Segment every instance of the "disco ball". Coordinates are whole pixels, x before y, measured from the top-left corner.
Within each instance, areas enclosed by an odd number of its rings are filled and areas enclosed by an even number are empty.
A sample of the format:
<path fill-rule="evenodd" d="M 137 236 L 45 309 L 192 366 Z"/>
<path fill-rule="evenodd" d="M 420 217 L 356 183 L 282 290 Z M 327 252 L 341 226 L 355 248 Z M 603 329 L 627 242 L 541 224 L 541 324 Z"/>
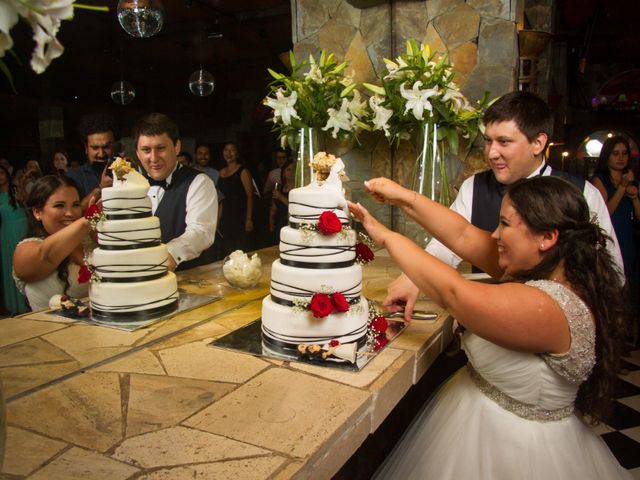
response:
<path fill-rule="evenodd" d="M 189 88 L 192 93 L 197 96 L 204 97 L 209 95 L 213 92 L 215 85 L 215 80 L 212 74 L 205 70 L 201 68 L 201 69 L 194 71 L 191 75 L 189 79 Z"/>
<path fill-rule="evenodd" d="M 134 100 L 135 96 L 135 91 L 133 86 L 129 82 L 121 80 L 116 82 L 112 85 L 110 93 L 112 100 L 116 103 L 120 105 L 128 105 Z"/>
<path fill-rule="evenodd" d="M 158 0 L 119 0 L 117 8 L 117 15 L 120 24 L 125 31 L 132 36 L 140 38 L 148 38 L 158 33 L 161 29 L 163 25 L 164 11 L 162 3 Z"/>

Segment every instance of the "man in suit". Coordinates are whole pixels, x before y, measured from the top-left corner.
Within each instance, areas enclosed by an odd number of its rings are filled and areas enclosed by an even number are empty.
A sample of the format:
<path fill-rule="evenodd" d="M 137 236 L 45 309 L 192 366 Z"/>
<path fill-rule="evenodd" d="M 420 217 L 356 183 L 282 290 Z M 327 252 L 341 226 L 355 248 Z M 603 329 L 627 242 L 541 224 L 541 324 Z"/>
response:
<path fill-rule="evenodd" d="M 544 101 L 533 93 L 517 91 L 505 95 L 493 103 L 484 113 L 485 135 L 485 146 L 484 151 L 490 170 L 474 175 L 463 182 L 458 195 L 450 208 L 463 216 L 474 225 L 488 231 L 497 229 L 501 202 L 506 187 L 520 179 L 541 175 L 556 175 L 574 183 L 582 190 L 592 213 L 602 228 L 612 239 L 608 247 L 621 272 L 624 271 L 619 247 L 606 205 L 597 189 L 588 182 L 560 171 L 554 171 L 544 158 L 544 151 L 552 131 L 553 119 L 552 112 Z M 404 307 L 405 319 L 409 320 L 419 293 L 418 288 L 402 273 L 389 285 L 384 304 L 389 311 L 398 311 Z M 432 239 L 426 247 L 427 251 L 449 265 L 456 267 L 462 260 L 437 240 Z"/>
<path fill-rule="evenodd" d="M 167 246 L 169 253 L 169 268 L 181 270 L 209 263 L 215 260 L 212 246 L 214 241 L 217 222 L 218 202 L 214 183 L 206 174 L 180 164 L 177 157 L 181 149 L 178 127 L 167 115 L 156 113 L 152 113 L 141 119 L 134 127 L 134 137 L 137 156 L 148 177 L 151 186 L 148 193 L 152 203 L 152 211 L 160 220 L 163 241 Z"/>

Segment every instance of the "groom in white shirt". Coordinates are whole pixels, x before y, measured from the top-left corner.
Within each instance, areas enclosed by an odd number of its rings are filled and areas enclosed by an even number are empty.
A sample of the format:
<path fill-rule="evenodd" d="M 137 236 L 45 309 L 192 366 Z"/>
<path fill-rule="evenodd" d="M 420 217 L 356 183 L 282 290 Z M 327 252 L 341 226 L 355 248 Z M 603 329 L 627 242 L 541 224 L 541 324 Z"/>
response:
<path fill-rule="evenodd" d="M 134 127 L 134 137 L 137 156 L 148 177 L 151 186 L 148 193 L 152 203 L 152 212 L 159 218 L 162 234 L 162 241 L 168 246 L 170 270 L 182 270 L 209 263 L 216 260 L 212 247 L 215 237 L 218 203 L 214 183 L 206 174 L 184 166 L 178 162 L 177 156 L 182 148 L 177 125 L 166 114 L 152 113 L 141 119 Z"/>
<path fill-rule="evenodd" d="M 460 214 L 473 224 L 489 232 L 497 228 L 501 201 L 506 187 L 520 179 L 540 175 L 556 175 L 574 183 L 582 190 L 591 211 L 595 215 L 600 226 L 612 239 L 608 247 L 620 271 L 624 271 L 618 241 L 612 226 L 608 210 L 599 191 L 590 183 L 561 171 L 555 171 L 545 162 L 544 151 L 552 131 L 553 119 L 552 112 L 544 101 L 533 93 L 517 91 L 505 95 L 492 104 L 484 113 L 485 133 L 485 146 L 484 153 L 491 170 L 474 175 L 463 182 L 458 195 L 450 208 Z M 390 311 L 405 309 L 405 319 L 409 320 L 419 293 L 418 288 L 402 273 L 389 285 L 384 305 Z M 455 268 L 461 261 L 460 257 L 433 238 L 425 248 L 428 252 Z"/>

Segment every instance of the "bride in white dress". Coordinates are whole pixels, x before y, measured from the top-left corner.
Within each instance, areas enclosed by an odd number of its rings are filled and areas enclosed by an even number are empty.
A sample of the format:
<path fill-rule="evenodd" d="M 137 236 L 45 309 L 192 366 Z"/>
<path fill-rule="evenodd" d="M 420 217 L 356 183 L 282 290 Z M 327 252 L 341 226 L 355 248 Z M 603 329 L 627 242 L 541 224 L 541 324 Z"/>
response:
<path fill-rule="evenodd" d="M 454 252 L 503 282 L 494 285 L 469 281 L 406 238 L 378 223 L 361 204 L 350 204 L 351 212 L 361 221 L 374 241 L 386 248 L 405 274 L 436 302 L 446 308 L 465 329 L 461 341 L 470 363 L 457 372 L 424 408 L 379 471 L 375 478 L 412 479 L 545 479 L 607 479 L 630 478 L 601 439 L 584 422 L 605 417 L 610 408 L 624 325 L 621 313 L 620 276 L 605 246 L 605 235 L 590 219 L 588 207 L 579 189 L 561 179 L 548 176 L 519 181 L 511 186 L 503 200 L 498 228 L 492 235 L 475 227 L 453 211 L 381 177 L 364 183 L 374 198 L 396 204 Z"/>

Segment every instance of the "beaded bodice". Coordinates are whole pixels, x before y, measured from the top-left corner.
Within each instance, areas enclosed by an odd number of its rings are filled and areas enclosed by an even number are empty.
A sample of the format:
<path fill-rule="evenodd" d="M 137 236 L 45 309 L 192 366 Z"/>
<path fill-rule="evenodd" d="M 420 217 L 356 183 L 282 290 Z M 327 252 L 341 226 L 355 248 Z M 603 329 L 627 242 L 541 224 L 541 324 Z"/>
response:
<path fill-rule="evenodd" d="M 574 401 L 581 383 L 587 379 L 595 362 L 595 327 L 590 313 L 587 307 L 577 295 L 562 285 L 550 280 L 529 281 L 527 284 L 545 292 L 561 306 L 567 319 L 571 336 L 571 346 L 569 351 L 563 354 L 535 354 L 510 350 L 496 345 L 469 332 L 464 332 L 463 345 L 471 365 L 471 375 L 478 386 L 486 395 L 504 408 L 524 418 L 541 421 L 557 420 L 572 414 Z"/>

